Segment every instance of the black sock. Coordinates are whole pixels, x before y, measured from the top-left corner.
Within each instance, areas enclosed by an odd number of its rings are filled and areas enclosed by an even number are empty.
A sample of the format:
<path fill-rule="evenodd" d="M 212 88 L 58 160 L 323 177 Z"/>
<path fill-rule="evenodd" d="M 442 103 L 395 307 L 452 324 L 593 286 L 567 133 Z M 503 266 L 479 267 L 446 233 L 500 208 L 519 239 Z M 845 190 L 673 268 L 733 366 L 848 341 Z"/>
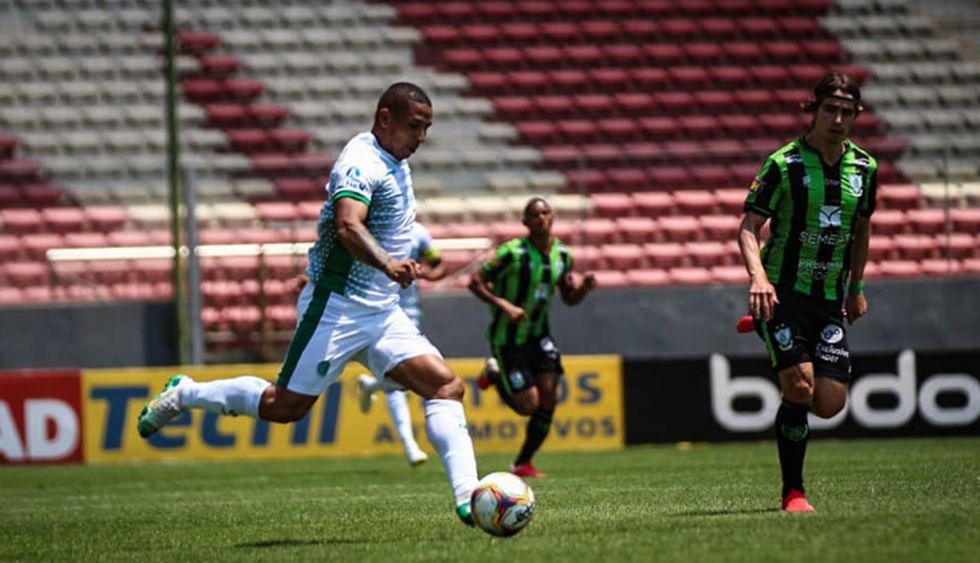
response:
<path fill-rule="evenodd" d="M 553 410 L 545 410 L 540 408 L 531 415 L 527 425 L 525 441 L 519 454 L 515 461 L 515 465 L 529 462 L 546 438 L 549 432 L 554 412 Z"/>
<path fill-rule="evenodd" d="M 808 437 L 808 429 L 807 414 L 809 409 L 808 405 L 793 403 L 783 400 L 777 412 L 775 421 L 777 445 L 783 483 L 782 496 L 786 496 L 790 489 L 794 489 L 804 492 L 803 481 L 803 467 Z"/>

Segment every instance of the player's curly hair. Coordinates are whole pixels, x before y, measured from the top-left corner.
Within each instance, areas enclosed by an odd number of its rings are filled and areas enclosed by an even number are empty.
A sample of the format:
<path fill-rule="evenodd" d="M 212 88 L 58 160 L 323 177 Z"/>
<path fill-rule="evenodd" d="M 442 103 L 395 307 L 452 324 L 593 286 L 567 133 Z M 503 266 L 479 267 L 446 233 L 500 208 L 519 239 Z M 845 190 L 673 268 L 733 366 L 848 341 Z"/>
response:
<path fill-rule="evenodd" d="M 846 74 L 839 72 L 831 72 L 822 77 L 815 86 L 813 92 L 813 97 L 809 100 L 800 104 L 801 109 L 807 113 L 811 113 L 817 110 L 823 100 L 837 91 L 842 91 L 852 96 L 856 104 L 857 113 L 860 113 L 864 109 L 861 103 L 861 94 L 859 86 L 853 79 Z"/>
<path fill-rule="evenodd" d="M 376 114 L 383 108 L 388 108 L 394 116 L 401 117 L 408 114 L 410 102 L 415 102 L 430 106 L 432 106 L 431 100 L 424 90 L 415 84 L 408 82 L 399 82 L 393 84 L 386 89 L 379 99 L 376 110 Z"/>

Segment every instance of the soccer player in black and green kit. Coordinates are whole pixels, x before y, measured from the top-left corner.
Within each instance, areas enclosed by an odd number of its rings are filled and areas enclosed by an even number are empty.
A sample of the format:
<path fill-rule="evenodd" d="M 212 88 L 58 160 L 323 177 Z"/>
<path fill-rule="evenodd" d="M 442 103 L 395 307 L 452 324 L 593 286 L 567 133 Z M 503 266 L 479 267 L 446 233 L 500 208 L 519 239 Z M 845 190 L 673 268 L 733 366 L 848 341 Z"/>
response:
<path fill-rule="evenodd" d="M 557 286 L 564 304 L 577 305 L 596 285 L 595 275 L 587 272 L 579 284 L 572 275 L 572 258 L 569 248 L 551 234 L 554 218 L 551 207 L 544 198 L 534 197 L 524 207 L 523 223 L 529 230 L 528 236 L 511 240 L 499 246 L 494 257 L 470 278 L 469 290 L 492 307 L 493 319 L 488 331 L 493 356 L 481 378 L 489 378 L 505 402 L 517 413 L 529 417 L 525 441 L 511 469 L 513 473 L 523 477 L 540 477 L 544 475 L 533 466 L 531 459 L 548 435 L 557 400 L 557 386 L 563 371 L 560 353 L 550 333 L 548 315 L 552 296 Z"/>
<path fill-rule="evenodd" d="M 863 289 L 863 275 L 868 253 L 871 216 L 875 209 L 877 160 L 846 138 L 862 108 L 858 84 L 842 73 L 830 73 L 816 84 L 812 99 L 802 107 L 814 115 L 809 132 L 770 155 L 749 190 L 738 237 L 741 254 L 750 277 L 748 310 L 763 341 L 782 390 L 782 401 L 774 421 L 783 482 L 782 509 L 789 512 L 813 512 L 805 494 L 802 474 L 808 435 L 808 411 L 824 419 L 839 413 L 846 403 L 850 376 L 850 356 L 843 319 L 853 323 L 868 311 Z M 767 220 L 770 224 L 770 236 L 760 254 L 760 231 Z"/>

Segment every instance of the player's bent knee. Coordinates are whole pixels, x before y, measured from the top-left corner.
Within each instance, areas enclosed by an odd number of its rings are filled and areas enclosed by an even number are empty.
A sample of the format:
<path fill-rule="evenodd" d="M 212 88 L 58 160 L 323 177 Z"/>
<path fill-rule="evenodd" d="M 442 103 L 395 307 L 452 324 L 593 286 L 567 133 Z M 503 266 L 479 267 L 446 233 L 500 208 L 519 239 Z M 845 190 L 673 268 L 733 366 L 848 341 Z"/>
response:
<path fill-rule="evenodd" d="M 450 379 L 438 388 L 431 398 L 434 399 L 438 399 L 462 401 L 465 395 L 465 385 L 460 378 L 457 377 L 450 372 Z"/>

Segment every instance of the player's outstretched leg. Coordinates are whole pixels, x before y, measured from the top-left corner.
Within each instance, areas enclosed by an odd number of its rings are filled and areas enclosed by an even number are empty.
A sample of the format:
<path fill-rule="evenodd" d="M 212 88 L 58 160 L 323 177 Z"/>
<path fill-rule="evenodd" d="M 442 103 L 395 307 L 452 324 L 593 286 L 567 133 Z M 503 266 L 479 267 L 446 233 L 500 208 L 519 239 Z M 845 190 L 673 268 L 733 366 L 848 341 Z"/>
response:
<path fill-rule="evenodd" d="M 199 383 L 185 375 L 176 375 L 169 380 L 162 391 L 144 407 L 139 416 L 138 423 L 138 430 L 141 436 L 146 438 L 152 435 L 178 415 L 183 409 L 196 408 L 231 416 L 243 415 L 258 418 L 259 405 L 263 392 L 272 384 L 265 380 L 254 376 L 241 376 L 236 378 Z"/>
<path fill-rule="evenodd" d="M 357 385 L 359 397 L 359 402 L 360 410 L 364 413 L 370 412 L 374 401 L 374 393 L 381 388 L 381 382 L 373 376 L 368 374 L 362 374 L 357 377 Z"/>
<path fill-rule="evenodd" d="M 405 454 L 409 464 L 414 467 L 421 465 L 428 459 L 427 453 L 423 452 L 414 437 L 410 412 L 407 400 L 407 393 L 402 390 L 387 391 L 387 403 L 390 414 L 397 433 L 402 443 Z"/>
<path fill-rule="evenodd" d="M 426 428 L 429 439 L 439 454 L 455 498 L 457 516 L 466 524 L 473 525 L 470 509 L 470 497 L 478 481 L 475 457 L 462 403 L 456 400 L 444 399 L 430 399 L 425 402 Z"/>
<path fill-rule="evenodd" d="M 141 437 L 147 438 L 155 433 L 162 427 L 179 415 L 182 409 L 179 400 L 179 387 L 192 381 L 187 375 L 179 374 L 171 377 L 166 383 L 161 391 L 145 405 L 139 415 L 137 428 Z"/>

